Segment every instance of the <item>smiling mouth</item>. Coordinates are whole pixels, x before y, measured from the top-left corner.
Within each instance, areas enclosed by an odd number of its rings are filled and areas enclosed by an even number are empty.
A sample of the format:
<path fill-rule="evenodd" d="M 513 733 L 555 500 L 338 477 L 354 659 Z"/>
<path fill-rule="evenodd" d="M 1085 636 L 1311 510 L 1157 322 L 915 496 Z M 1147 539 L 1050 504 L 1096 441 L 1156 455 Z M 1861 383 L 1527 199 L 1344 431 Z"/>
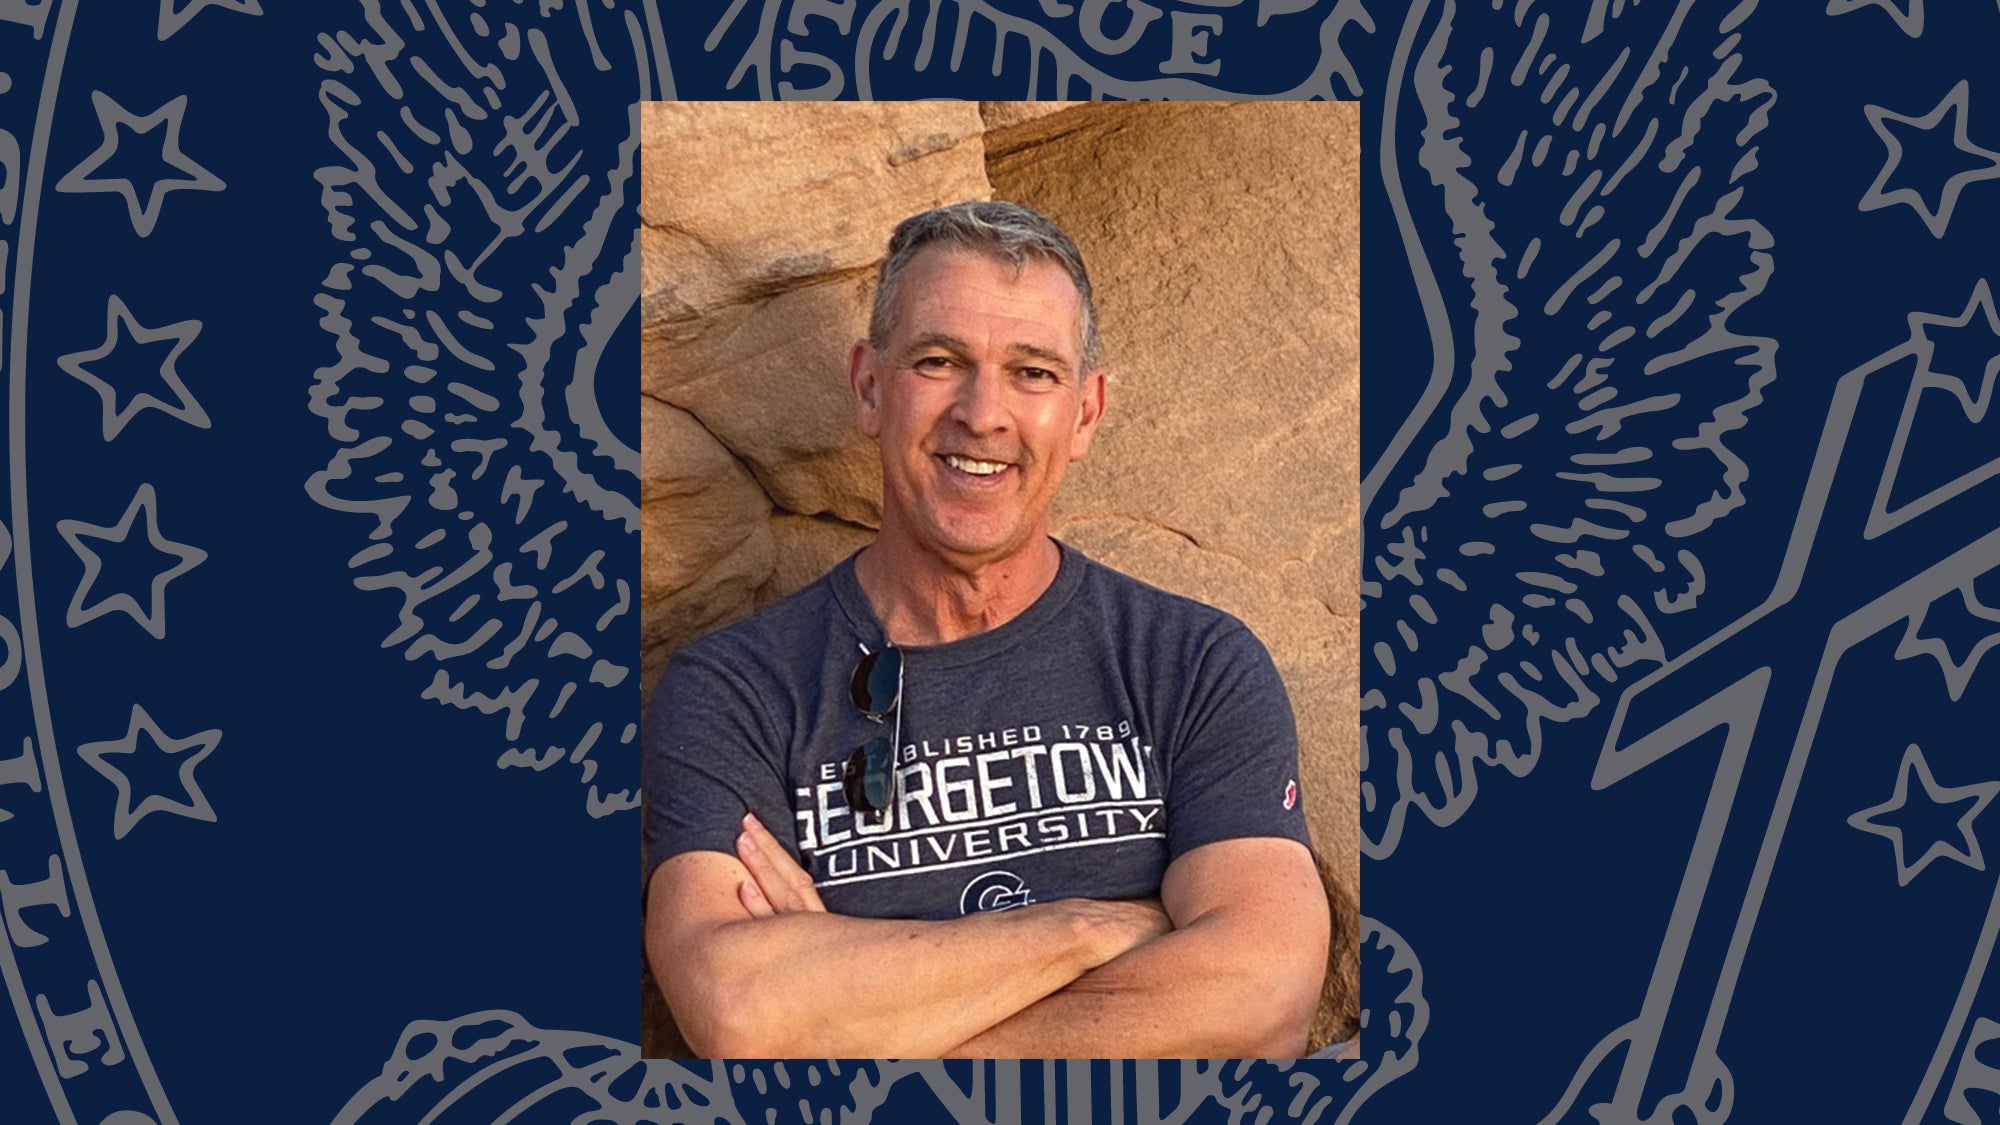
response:
<path fill-rule="evenodd" d="M 991 479 L 999 476 L 1013 466 L 1004 462 L 982 460 L 951 454 L 941 454 L 939 459 L 958 473 L 975 478 Z"/>

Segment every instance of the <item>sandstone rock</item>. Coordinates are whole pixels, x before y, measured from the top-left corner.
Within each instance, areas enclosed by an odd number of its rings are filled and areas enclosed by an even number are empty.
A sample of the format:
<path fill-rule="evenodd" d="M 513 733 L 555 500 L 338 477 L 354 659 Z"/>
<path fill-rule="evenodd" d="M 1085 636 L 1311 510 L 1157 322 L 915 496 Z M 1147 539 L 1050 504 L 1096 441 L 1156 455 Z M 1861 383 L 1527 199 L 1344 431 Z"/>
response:
<path fill-rule="evenodd" d="M 732 306 L 709 317 L 711 330 L 673 347 L 647 340 L 643 352 L 645 389 L 693 414 L 745 464 L 781 509 L 801 514 L 829 513 L 849 522 L 873 524 L 880 519 L 880 474 L 877 450 L 853 423 L 845 367 L 850 346 L 865 332 L 869 279 L 854 274 L 773 296 L 753 306 Z"/>
<path fill-rule="evenodd" d="M 780 514 L 773 517 L 771 530 L 776 548 L 776 565 L 768 581 L 756 594 L 758 608 L 776 601 L 817 579 L 874 538 L 873 530 L 830 520 Z"/>
<path fill-rule="evenodd" d="M 642 537 L 650 554 L 642 576 L 647 598 L 670 597 L 695 584 L 720 560 L 747 539 L 768 535 L 769 500 L 737 459 L 690 414 L 652 399 L 642 399 L 642 508 L 648 518 Z"/>
<path fill-rule="evenodd" d="M 1082 106 L 1090 106 L 1098 103 L 1057 101 L 1037 102 L 980 102 L 980 111 L 986 134 L 984 140 L 989 160 L 996 153 L 1031 143 L 1063 127 L 1047 119 Z"/>
<path fill-rule="evenodd" d="M 642 402 L 642 645 L 646 659 L 642 664 L 647 691 L 665 654 L 725 619 L 748 610 L 753 592 L 767 580 L 774 564 L 769 524 L 770 501 L 742 465 L 689 414 L 646 397 Z"/>
<path fill-rule="evenodd" d="M 755 592 L 767 579 L 774 565 L 773 543 L 766 525 L 754 530 L 716 559 L 690 583 L 672 594 L 647 604 L 642 632 L 643 655 L 651 656 L 653 662 L 642 666 L 656 669 L 671 652 L 705 633 L 748 614 L 753 608 Z M 653 565 L 653 559 L 644 559 L 645 565 Z"/>
<path fill-rule="evenodd" d="M 1077 240 L 1091 269 L 1113 382 L 1112 401 L 1098 444 L 1058 501 L 1064 513 L 1114 512 L 1178 528 L 1206 547 L 1251 560 L 1295 560 L 1315 596 L 1330 605 L 1352 605 L 1358 563 L 1355 423 L 1358 415 L 1357 117 L 1351 105 L 1261 104 L 1089 105 L 1057 116 L 1066 127 L 1047 141 L 996 157 L 988 167 L 996 196 L 1030 203 L 1062 223 Z"/>
<path fill-rule="evenodd" d="M 927 101 L 900 103 L 649 103 L 642 111 L 644 155 L 640 213 L 650 236 L 644 247 L 644 292 L 671 287 L 676 299 L 703 314 L 726 303 L 755 299 L 823 275 L 871 267 L 880 258 L 888 231 L 904 216 L 943 203 L 984 196 L 986 189 L 979 109 L 970 102 Z"/>

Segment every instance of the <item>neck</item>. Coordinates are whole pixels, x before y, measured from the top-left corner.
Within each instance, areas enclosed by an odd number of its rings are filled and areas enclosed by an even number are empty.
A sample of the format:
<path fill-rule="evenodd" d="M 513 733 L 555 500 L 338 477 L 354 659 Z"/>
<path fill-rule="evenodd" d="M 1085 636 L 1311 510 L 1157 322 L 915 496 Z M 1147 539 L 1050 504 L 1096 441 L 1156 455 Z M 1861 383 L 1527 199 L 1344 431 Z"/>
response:
<path fill-rule="evenodd" d="M 1000 559 L 972 561 L 947 559 L 905 543 L 885 527 L 884 532 L 855 558 L 855 575 L 891 642 L 901 645 L 944 644 L 996 628 L 1025 611 L 1053 583 L 1060 566 L 1060 548 L 1046 534 L 1038 535 L 1019 550 Z"/>

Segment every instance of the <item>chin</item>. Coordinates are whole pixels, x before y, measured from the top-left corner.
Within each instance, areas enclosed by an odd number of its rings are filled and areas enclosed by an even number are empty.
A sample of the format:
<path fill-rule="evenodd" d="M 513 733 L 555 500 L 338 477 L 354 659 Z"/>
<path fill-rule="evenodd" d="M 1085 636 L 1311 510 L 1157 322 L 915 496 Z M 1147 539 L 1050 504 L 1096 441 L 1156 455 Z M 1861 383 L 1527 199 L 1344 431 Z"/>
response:
<path fill-rule="evenodd" d="M 933 549 L 945 557 L 968 560 L 983 560 L 1005 556 L 1011 549 L 1011 545 L 1003 541 L 976 539 L 940 538 L 932 542 Z"/>
<path fill-rule="evenodd" d="M 934 530 L 929 542 L 932 548 L 947 556 L 971 559 L 983 559 L 1003 557 L 1021 548 L 1028 540 L 1009 531 L 992 531 L 978 532 L 961 529 L 950 530 L 939 528 Z"/>

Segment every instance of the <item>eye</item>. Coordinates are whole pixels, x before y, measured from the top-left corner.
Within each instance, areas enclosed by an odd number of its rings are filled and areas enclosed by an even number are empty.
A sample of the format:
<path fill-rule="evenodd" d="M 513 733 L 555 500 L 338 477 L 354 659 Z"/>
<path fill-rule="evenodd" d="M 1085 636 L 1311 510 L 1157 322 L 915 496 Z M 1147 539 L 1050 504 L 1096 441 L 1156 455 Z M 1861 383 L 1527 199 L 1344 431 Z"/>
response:
<path fill-rule="evenodd" d="M 949 370 L 956 365 L 949 356 L 935 355 L 920 357 L 914 364 L 916 370 L 926 372 L 940 372 Z"/>
<path fill-rule="evenodd" d="M 1032 382 L 1058 382 L 1061 378 L 1053 371 L 1048 369 L 1036 367 L 1026 367 L 1020 369 L 1021 375 Z"/>

